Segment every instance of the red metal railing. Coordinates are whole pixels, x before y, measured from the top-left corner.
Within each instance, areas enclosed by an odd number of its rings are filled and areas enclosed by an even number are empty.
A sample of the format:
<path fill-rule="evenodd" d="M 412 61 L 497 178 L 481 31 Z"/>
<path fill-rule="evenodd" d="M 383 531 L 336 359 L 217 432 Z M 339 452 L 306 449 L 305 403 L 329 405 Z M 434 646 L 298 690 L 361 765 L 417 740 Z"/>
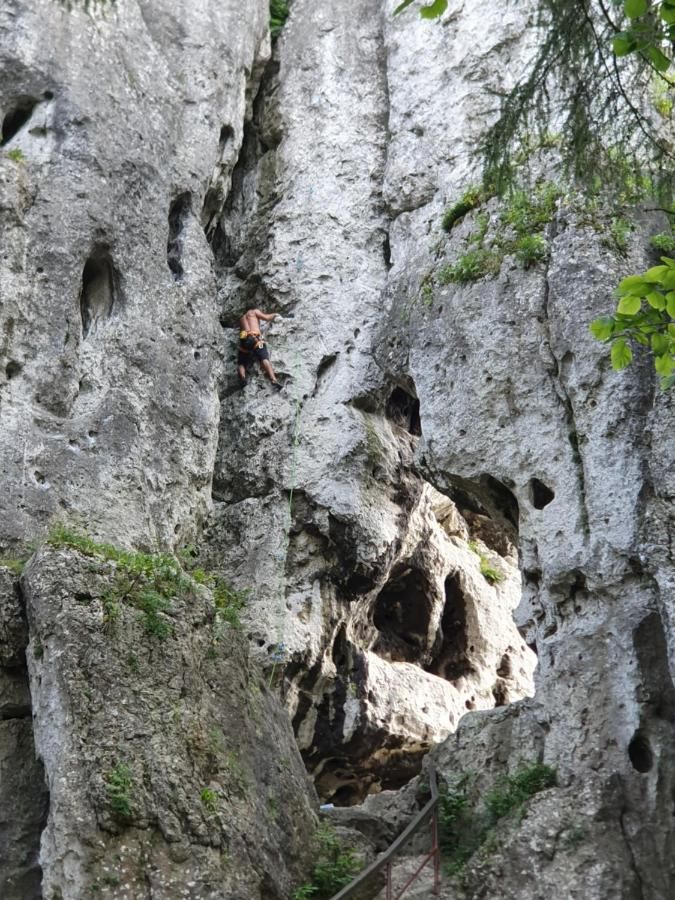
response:
<path fill-rule="evenodd" d="M 399 900 L 409 888 L 418 878 L 427 866 L 433 863 L 434 881 L 432 892 L 434 896 L 438 896 L 440 889 L 440 856 L 438 822 L 439 796 L 435 769 L 432 763 L 429 767 L 429 781 L 431 798 L 399 836 L 382 855 L 365 869 L 348 885 L 333 896 L 332 900 L 345 900 L 354 896 L 355 892 L 364 885 L 377 873 L 384 869 L 385 873 L 385 900 Z M 400 890 L 394 895 L 392 876 L 392 861 L 397 852 L 430 820 L 431 822 L 431 849 L 417 869 Z"/>

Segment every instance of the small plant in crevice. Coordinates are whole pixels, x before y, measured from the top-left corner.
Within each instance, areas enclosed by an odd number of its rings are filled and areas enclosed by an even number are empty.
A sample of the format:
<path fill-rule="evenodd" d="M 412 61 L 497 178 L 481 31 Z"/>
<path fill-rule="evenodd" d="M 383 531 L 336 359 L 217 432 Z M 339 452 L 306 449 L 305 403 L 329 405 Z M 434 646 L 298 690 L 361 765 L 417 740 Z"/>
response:
<path fill-rule="evenodd" d="M 650 246 L 658 252 L 670 256 L 675 256 L 675 236 L 672 232 L 670 233 L 663 232 L 650 237 Z"/>
<path fill-rule="evenodd" d="M 603 240 L 603 244 L 611 249 L 615 249 L 624 256 L 628 248 L 628 241 L 634 227 L 632 223 L 626 219 L 620 216 L 616 216 L 611 219 L 609 230 L 609 236 Z"/>
<path fill-rule="evenodd" d="M 452 282 L 465 284 L 487 276 L 498 275 L 501 265 L 502 258 L 500 254 L 486 248 L 479 248 L 467 252 L 459 257 L 454 264 L 443 267 L 438 274 L 438 282 L 442 285 L 446 285 Z"/>
<path fill-rule="evenodd" d="M 19 576 L 21 575 L 28 561 L 28 558 L 10 557 L 0 558 L 0 568 L 5 568 L 11 571 L 14 575 Z"/>
<path fill-rule="evenodd" d="M 23 152 L 20 148 L 15 148 L 6 152 L 7 157 L 14 162 L 19 163 L 25 162 L 26 158 Z"/>
<path fill-rule="evenodd" d="M 191 579 L 198 584 L 205 586 L 212 591 L 216 610 L 216 636 L 220 638 L 223 627 L 230 626 L 237 629 L 241 627 L 240 613 L 244 608 L 250 593 L 248 589 L 237 590 L 221 576 L 214 572 L 206 570 L 196 565 L 196 552 L 194 547 L 188 545 L 180 551 L 179 556 Z"/>
<path fill-rule="evenodd" d="M 269 24 L 271 36 L 276 38 L 283 28 L 289 15 L 289 0 L 270 0 L 269 8 L 270 16 Z"/>
<path fill-rule="evenodd" d="M 113 769 L 106 774 L 105 779 L 106 792 L 110 807 L 115 818 L 127 823 L 133 816 L 132 794 L 133 788 L 133 777 L 129 764 L 118 762 Z"/>
<path fill-rule="evenodd" d="M 545 261 L 548 257 L 549 251 L 549 245 L 545 238 L 541 235 L 525 235 L 517 240 L 514 247 L 516 257 L 525 270 L 529 268 L 536 263 Z"/>
<path fill-rule="evenodd" d="M 220 797 L 218 792 L 209 788 L 204 788 L 200 793 L 200 800 L 205 809 L 211 814 L 215 814 L 218 812 Z"/>
<path fill-rule="evenodd" d="M 449 233 L 457 222 L 458 222 L 469 212 L 475 209 L 488 200 L 490 196 L 483 187 L 472 185 L 466 189 L 460 198 L 454 205 L 447 209 L 442 218 L 442 226 L 443 230 Z"/>
<path fill-rule="evenodd" d="M 475 774 L 468 772 L 441 792 L 439 808 L 439 838 L 445 871 L 448 876 L 459 875 L 470 859 L 477 853 L 486 856 L 493 851 L 498 840 L 497 827 L 501 819 L 513 815 L 523 815 L 527 801 L 536 794 L 556 785 L 556 770 L 545 764 L 536 762 L 522 765 L 518 771 L 497 781 L 490 792 L 483 797 L 477 796 L 474 788 Z"/>
<path fill-rule="evenodd" d="M 327 825 L 321 825 L 317 832 L 315 862 L 310 881 L 297 888 L 293 894 L 293 900 L 328 900 L 342 888 L 349 884 L 362 867 L 353 849 L 344 846 L 331 827 Z"/>
<path fill-rule="evenodd" d="M 516 812 L 522 812 L 525 803 L 529 798 L 546 789 L 556 785 L 556 770 L 546 764 L 537 762 L 520 768 L 517 772 L 498 781 L 495 787 L 486 797 L 486 806 L 491 817 L 495 821 Z"/>
<path fill-rule="evenodd" d="M 470 540 L 467 545 L 471 551 L 479 557 L 479 565 L 480 571 L 483 576 L 490 584 L 494 585 L 505 580 L 503 573 L 493 567 L 490 562 L 489 558 L 482 550 L 476 540 Z"/>

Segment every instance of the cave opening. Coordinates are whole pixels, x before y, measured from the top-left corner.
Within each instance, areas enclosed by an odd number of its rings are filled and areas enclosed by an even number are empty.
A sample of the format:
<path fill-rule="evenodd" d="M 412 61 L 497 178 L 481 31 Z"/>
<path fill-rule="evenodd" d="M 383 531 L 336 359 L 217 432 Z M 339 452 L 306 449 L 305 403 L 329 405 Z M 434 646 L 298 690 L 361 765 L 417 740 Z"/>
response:
<path fill-rule="evenodd" d="M 438 631 L 438 648 L 427 670 L 437 676 L 451 682 L 470 675 L 475 671 L 469 657 L 470 644 L 467 626 L 467 606 L 468 600 L 462 584 L 462 577 L 460 571 L 453 571 L 446 577 L 444 585 L 445 601 Z"/>
<path fill-rule="evenodd" d="M 95 329 L 99 322 L 111 316 L 114 308 L 116 297 L 116 279 L 114 267 L 108 251 L 104 247 L 94 251 L 87 260 L 83 269 L 80 299 L 80 306 L 83 336 L 85 339 Z"/>
<path fill-rule="evenodd" d="M 39 101 L 30 97 L 23 97 L 15 101 L 14 105 L 4 117 L 2 123 L 0 142 L 0 146 L 5 146 L 23 129 L 30 119 Z"/>
<path fill-rule="evenodd" d="M 530 497 L 532 504 L 536 509 L 540 510 L 544 508 L 554 500 L 555 494 L 553 490 L 535 476 L 530 481 Z"/>
<path fill-rule="evenodd" d="M 649 772 L 653 766 L 653 755 L 650 743 L 646 734 L 642 730 L 638 729 L 633 736 L 628 747 L 628 753 L 631 764 L 636 771 L 643 774 Z"/>
<path fill-rule="evenodd" d="M 399 386 L 393 390 L 386 403 L 385 412 L 388 419 L 418 438 L 422 434 L 419 399 Z"/>
<path fill-rule="evenodd" d="M 394 568 L 390 577 L 375 599 L 373 621 L 379 635 L 373 648 L 374 652 L 392 661 L 415 662 L 424 654 L 428 639 L 434 602 L 434 588 L 425 572 L 405 565 L 400 565 Z"/>

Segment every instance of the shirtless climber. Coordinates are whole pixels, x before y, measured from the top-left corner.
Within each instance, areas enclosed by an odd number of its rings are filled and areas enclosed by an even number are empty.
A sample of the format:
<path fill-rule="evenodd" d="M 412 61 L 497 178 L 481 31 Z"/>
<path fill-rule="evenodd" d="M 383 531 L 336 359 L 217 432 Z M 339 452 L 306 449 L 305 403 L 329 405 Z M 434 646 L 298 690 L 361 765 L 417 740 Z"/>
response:
<path fill-rule="evenodd" d="M 237 364 L 239 377 L 243 387 L 246 383 L 247 371 L 257 359 L 266 375 L 277 390 L 282 390 L 282 385 L 278 382 L 270 360 L 266 342 L 262 339 L 260 321 L 272 322 L 281 316 L 277 313 L 267 314 L 257 309 L 250 309 L 239 319 L 240 329 L 240 336 Z"/>

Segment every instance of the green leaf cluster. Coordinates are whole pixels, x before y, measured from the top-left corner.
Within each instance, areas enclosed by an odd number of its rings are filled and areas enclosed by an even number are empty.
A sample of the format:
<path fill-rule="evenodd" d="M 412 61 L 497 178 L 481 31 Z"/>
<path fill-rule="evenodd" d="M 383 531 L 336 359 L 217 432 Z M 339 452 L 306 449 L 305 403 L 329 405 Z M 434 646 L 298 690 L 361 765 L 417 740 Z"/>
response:
<path fill-rule="evenodd" d="M 5 568 L 10 570 L 13 574 L 18 576 L 22 574 L 24 568 L 27 562 L 26 558 L 5 557 L 0 559 L 0 568 Z"/>
<path fill-rule="evenodd" d="M 671 387 L 675 381 L 675 260 L 662 256 L 662 265 L 652 267 L 641 275 L 633 275 L 623 279 L 617 289 L 618 302 L 615 315 L 599 317 L 590 324 L 590 331 L 596 339 L 611 344 L 611 361 L 614 370 L 621 370 L 630 365 L 633 359 L 632 343 L 644 347 L 653 354 L 655 371 L 661 378 L 661 384 L 664 389 Z"/>
<path fill-rule="evenodd" d="M 269 26 L 272 37 L 275 38 L 282 30 L 289 15 L 289 4 L 288 0 L 270 0 L 269 8 L 270 12 L 270 17 Z"/>
<path fill-rule="evenodd" d="M 214 790 L 209 788 L 204 788 L 200 793 L 200 801 L 207 811 L 211 814 L 217 813 L 219 805 L 220 797 L 218 793 Z"/>
<path fill-rule="evenodd" d="M 329 900 L 344 887 L 350 883 L 362 867 L 353 849 L 345 847 L 330 826 L 323 825 L 318 829 L 317 836 L 316 861 L 312 872 L 311 881 L 300 886 L 293 894 L 293 900 Z"/>
<path fill-rule="evenodd" d="M 132 800 L 133 778 L 131 770 L 128 764 L 120 762 L 106 775 L 105 780 L 106 791 L 111 810 L 114 816 L 125 823 L 132 818 L 133 812 Z"/>
<path fill-rule="evenodd" d="M 651 247 L 660 253 L 670 256 L 675 256 L 675 234 L 663 232 L 651 237 L 650 242 Z"/>
<path fill-rule="evenodd" d="M 20 148 L 14 148 L 6 152 L 7 157 L 13 161 L 17 163 L 21 163 L 25 161 L 25 156 L 23 152 Z"/>
<path fill-rule="evenodd" d="M 635 53 L 640 56 L 658 72 L 662 73 L 667 71 L 672 61 L 672 44 L 675 40 L 675 0 L 661 0 L 655 3 L 648 0 L 624 0 L 623 9 L 629 21 L 628 27 L 616 33 L 612 40 L 612 46 L 615 56 L 620 57 Z M 670 56 L 664 51 L 664 45 L 671 45 Z"/>
<path fill-rule="evenodd" d="M 528 799 L 546 789 L 556 785 L 556 771 L 548 765 L 541 763 L 535 763 L 528 766 L 523 767 L 513 775 L 503 778 L 486 797 L 486 805 L 490 818 L 494 822 L 514 812 L 520 811 Z"/>
<path fill-rule="evenodd" d="M 448 0 L 432 0 L 432 3 L 420 5 L 420 16 L 425 19 L 435 19 L 441 16 L 446 10 L 448 6 Z M 394 15 L 398 15 L 415 2 L 415 0 L 404 0 L 394 9 Z"/>
<path fill-rule="evenodd" d="M 543 235 L 525 235 L 517 239 L 515 246 L 515 253 L 516 257 L 525 270 L 529 268 L 536 263 L 545 261 L 548 257 L 549 253 L 549 246 L 547 241 Z"/>
<path fill-rule="evenodd" d="M 479 557 L 480 563 L 480 571 L 484 578 L 492 585 L 500 583 L 504 580 L 504 575 L 492 566 L 488 557 L 483 552 L 478 542 L 471 539 L 468 543 L 469 549 Z"/>

